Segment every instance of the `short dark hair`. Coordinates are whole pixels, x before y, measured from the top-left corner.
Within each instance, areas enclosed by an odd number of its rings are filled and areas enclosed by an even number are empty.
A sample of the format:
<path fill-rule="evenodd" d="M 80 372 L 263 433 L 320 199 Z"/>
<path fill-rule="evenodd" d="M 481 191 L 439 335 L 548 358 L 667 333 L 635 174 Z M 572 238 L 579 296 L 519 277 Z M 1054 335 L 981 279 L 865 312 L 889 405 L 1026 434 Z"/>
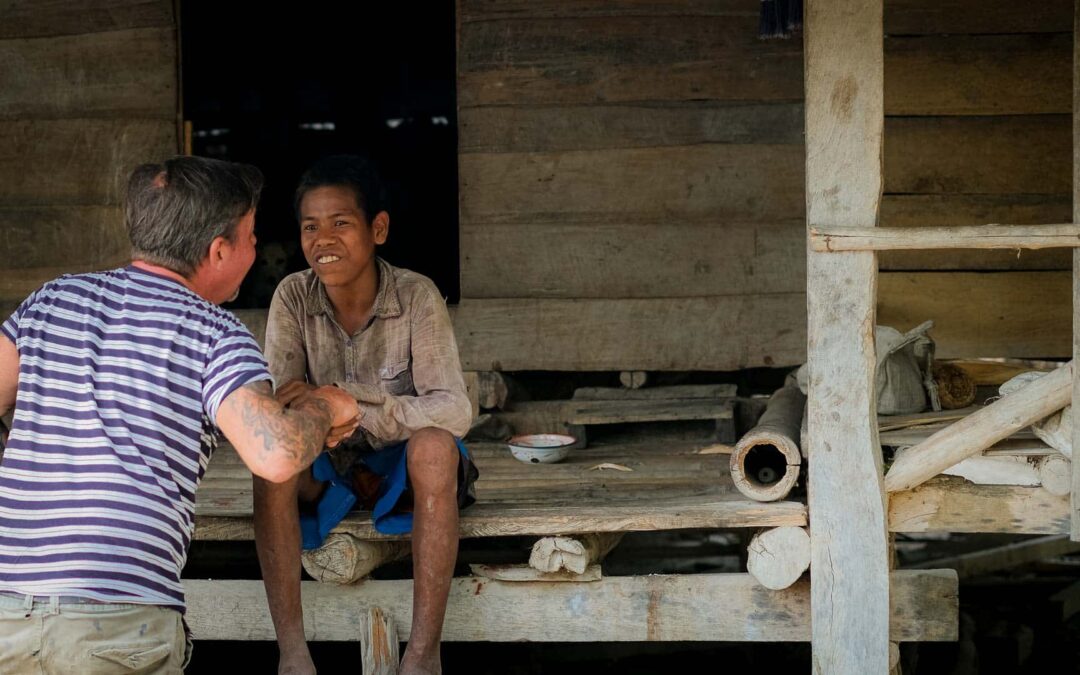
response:
<path fill-rule="evenodd" d="M 386 192 L 376 167 L 370 159 L 355 155 L 333 155 L 318 160 L 307 169 L 301 177 L 294 197 L 294 208 L 297 219 L 300 220 L 300 205 L 305 194 L 311 190 L 321 187 L 335 186 L 349 188 L 354 194 L 358 205 L 368 222 L 380 212 L 386 210 Z"/>
<path fill-rule="evenodd" d="M 160 164 L 144 164 L 136 168 L 128 181 L 125 204 L 125 217 L 134 258 L 165 267 L 186 277 L 190 277 L 208 253 L 211 244 L 216 237 L 224 237 L 232 241 L 237 225 L 244 215 L 256 207 L 263 187 L 263 174 L 254 166 L 198 157 L 175 157 Z"/>

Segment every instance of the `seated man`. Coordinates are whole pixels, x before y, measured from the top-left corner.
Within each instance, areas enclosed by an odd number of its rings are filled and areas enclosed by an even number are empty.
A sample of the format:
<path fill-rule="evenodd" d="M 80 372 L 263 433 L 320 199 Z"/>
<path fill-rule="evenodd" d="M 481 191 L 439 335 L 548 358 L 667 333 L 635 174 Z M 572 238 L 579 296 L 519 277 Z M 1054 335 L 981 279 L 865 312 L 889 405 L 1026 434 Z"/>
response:
<path fill-rule="evenodd" d="M 310 388 L 333 384 L 355 396 L 361 410 L 361 432 L 322 458 L 295 480 L 277 484 L 254 478 L 256 544 L 280 650 L 279 673 L 315 672 L 305 641 L 300 596 L 301 521 L 297 502 L 318 503 L 317 517 L 304 517 L 303 548 L 314 548 L 353 502 L 340 499 L 345 484 L 372 512 L 377 530 L 394 533 L 413 532 L 414 592 L 411 638 L 402 662 L 402 673 L 439 673 L 441 629 L 458 547 L 458 508 L 470 502 L 471 486 L 477 474 L 458 439 L 469 430 L 472 415 L 446 305 L 432 281 L 414 272 L 393 267 L 375 255 L 375 247 L 386 241 L 390 222 L 378 178 L 365 159 L 337 155 L 317 162 L 302 176 L 295 203 L 301 231 L 301 245 L 311 269 L 291 275 L 280 283 L 272 300 L 267 329 L 266 352 L 281 404 L 288 405 Z"/>

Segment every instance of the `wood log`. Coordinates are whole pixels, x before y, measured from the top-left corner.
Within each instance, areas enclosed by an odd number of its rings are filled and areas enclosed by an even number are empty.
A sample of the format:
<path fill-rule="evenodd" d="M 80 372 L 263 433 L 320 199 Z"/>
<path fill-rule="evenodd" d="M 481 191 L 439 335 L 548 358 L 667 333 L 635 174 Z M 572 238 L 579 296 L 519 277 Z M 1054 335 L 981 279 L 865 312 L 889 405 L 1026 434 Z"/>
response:
<path fill-rule="evenodd" d="M 489 371 L 477 371 L 478 403 L 481 409 L 505 409 L 510 396 L 510 386 L 505 376 L 499 372 Z"/>
<path fill-rule="evenodd" d="M 330 534 L 322 546 L 302 553 L 301 558 L 305 570 L 318 581 L 340 584 L 351 584 L 363 579 L 379 566 L 409 556 L 411 549 L 410 543 L 406 541 L 366 541 L 346 533 L 335 532 Z"/>
<path fill-rule="evenodd" d="M 589 583 L 528 584 L 498 583 L 485 578 L 455 577 L 451 582 L 443 634 L 444 641 L 624 642 L 629 641 L 807 641 L 811 638 L 810 583 L 804 579 L 782 592 L 766 590 L 748 574 L 691 574 L 612 577 Z M 355 622 L 345 618 L 377 605 L 393 618 L 400 639 L 409 640 L 412 614 L 413 580 L 373 581 L 347 587 L 305 581 L 301 587 L 306 636 L 310 640 L 355 641 L 361 638 Z M 956 575 L 952 570 L 894 571 L 891 576 L 892 593 L 884 608 L 891 617 L 883 638 L 904 641 L 953 641 L 957 639 L 958 603 Z M 275 636 L 262 581 L 212 581 L 184 579 L 189 621 L 195 640 L 274 640 Z"/>
<path fill-rule="evenodd" d="M 890 492 L 911 489 L 965 458 L 976 454 L 1032 423 L 1062 408 L 1070 402 L 1072 393 L 1073 361 L 1062 367 L 958 421 L 910 449 L 895 461 L 884 478 L 885 489 Z"/>
<path fill-rule="evenodd" d="M 635 390 L 640 389 L 648 384 L 649 374 L 647 371 L 621 371 L 619 375 L 620 382 L 622 386 L 628 389 Z"/>
<path fill-rule="evenodd" d="M 769 400 L 765 411 L 755 427 L 740 439 L 730 457 L 730 471 L 735 486 L 743 494 L 758 501 L 774 501 L 785 498 L 798 479 L 801 470 L 802 456 L 799 445 L 800 433 L 806 401 L 806 397 L 795 384 L 778 389 Z"/>
<path fill-rule="evenodd" d="M 796 582 L 808 568 L 810 564 L 810 538 L 805 528 L 791 527 L 782 527 L 763 531 L 754 535 L 748 547 L 747 570 L 765 587 L 774 590 L 787 588 Z"/>
<path fill-rule="evenodd" d="M 564 569 L 577 574 L 584 574 L 587 568 L 600 562 L 621 540 L 623 533 L 604 532 L 579 535 L 572 538 L 560 536 L 542 538 L 533 545 L 528 565 L 540 572 L 553 573 Z"/>
<path fill-rule="evenodd" d="M 385 613 L 378 607 L 370 607 L 363 623 L 363 634 L 361 641 L 363 675 L 397 675 L 399 662 L 399 642 L 394 619 Z"/>
<path fill-rule="evenodd" d="M 948 410 L 952 410 L 964 408 L 973 404 L 977 393 L 976 385 L 963 369 L 947 363 L 934 363 L 932 372 L 934 382 L 937 388 L 938 398 L 942 408 Z"/>
<path fill-rule="evenodd" d="M 473 425 L 479 421 L 480 411 L 479 373 L 475 371 L 464 371 L 463 376 L 472 412 Z"/>
<path fill-rule="evenodd" d="M 1060 454 L 1053 454 L 1040 459 L 1038 466 L 1038 473 L 1042 487 L 1052 495 L 1061 496 L 1067 496 L 1071 493 L 1073 479 L 1072 475 L 1073 469 L 1071 461 Z"/>

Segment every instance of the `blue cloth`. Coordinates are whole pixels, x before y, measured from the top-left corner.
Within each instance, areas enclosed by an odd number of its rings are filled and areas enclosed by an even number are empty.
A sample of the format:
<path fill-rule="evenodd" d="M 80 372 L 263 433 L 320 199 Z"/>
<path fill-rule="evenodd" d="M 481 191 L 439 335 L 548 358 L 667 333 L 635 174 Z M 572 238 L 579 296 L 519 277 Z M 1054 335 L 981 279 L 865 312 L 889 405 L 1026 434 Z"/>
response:
<path fill-rule="evenodd" d="M 372 512 L 372 518 L 375 530 L 383 534 L 406 534 L 411 532 L 413 523 L 413 512 L 398 509 L 399 502 L 408 485 L 406 441 L 364 455 L 361 460 L 368 469 L 382 477 L 379 494 Z M 312 465 L 314 478 L 328 485 L 313 514 L 301 514 L 302 549 L 309 550 L 320 547 L 327 536 L 357 503 L 357 497 L 352 490 L 349 478 L 338 474 L 333 465 L 328 454 L 322 453 Z M 463 463 L 472 464 L 467 449 L 459 439 L 455 439 Z"/>

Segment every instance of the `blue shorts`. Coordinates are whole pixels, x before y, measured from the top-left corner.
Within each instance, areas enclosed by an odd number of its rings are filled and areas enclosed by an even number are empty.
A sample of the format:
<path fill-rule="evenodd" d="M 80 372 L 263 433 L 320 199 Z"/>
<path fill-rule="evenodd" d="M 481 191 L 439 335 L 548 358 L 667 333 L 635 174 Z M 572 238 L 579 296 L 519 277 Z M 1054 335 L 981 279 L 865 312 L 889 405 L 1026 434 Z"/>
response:
<path fill-rule="evenodd" d="M 313 478 L 328 484 L 313 513 L 301 514 L 302 549 L 308 550 L 320 547 L 326 537 L 358 503 L 371 508 L 374 527 L 379 533 L 396 535 L 411 533 L 413 522 L 412 497 L 407 468 L 407 441 L 357 455 L 354 467 L 345 470 L 350 476 L 339 473 L 328 453 L 322 453 L 312 465 Z M 479 474 L 465 446 L 459 439 L 455 439 L 460 454 L 457 497 L 459 509 L 475 502 L 475 482 Z"/>

